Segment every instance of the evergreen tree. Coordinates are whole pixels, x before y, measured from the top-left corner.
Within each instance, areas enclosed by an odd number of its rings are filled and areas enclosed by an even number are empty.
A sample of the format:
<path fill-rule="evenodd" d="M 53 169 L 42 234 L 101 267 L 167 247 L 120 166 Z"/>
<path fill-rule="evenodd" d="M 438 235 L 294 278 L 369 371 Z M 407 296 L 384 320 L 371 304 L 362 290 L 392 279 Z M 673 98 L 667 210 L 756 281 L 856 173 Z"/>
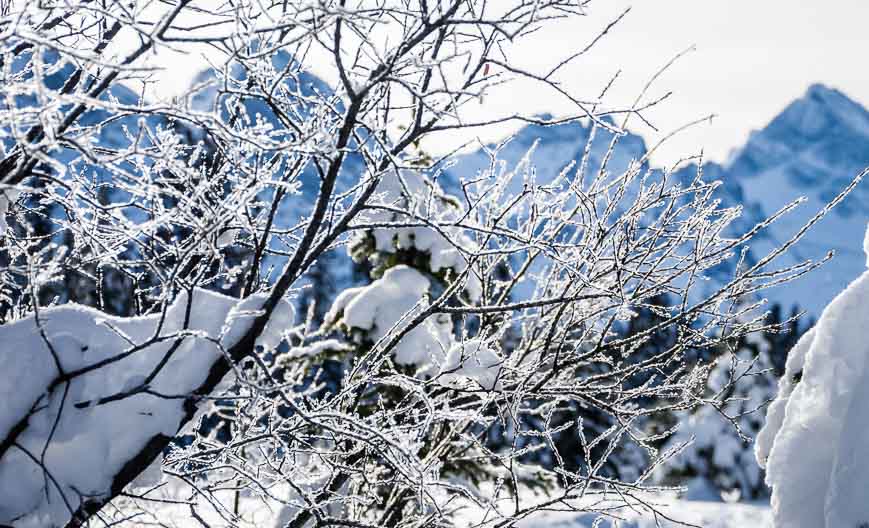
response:
<path fill-rule="evenodd" d="M 704 497 L 719 495 L 724 498 L 751 500 L 768 497 L 770 492 L 764 482 L 763 471 L 756 462 L 752 444 L 764 423 L 764 408 L 776 395 L 779 376 L 788 351 L 805 329 L 795 318 L 782 322 L 780 306 L 774 305 L 766 317 L 767 329 L 741 338 L 716 358 L 710 371 L 704 393 L 697 395 L 698 401 L 709 403 L 678 414 L 679 428 L 667 441 L 664 448 L 680 451 L 658 471 L 657 478 L 660 483 L 671 485 L 688 483 L 689 496 Z"/>
<path fill-rule="evenodd" d="M 574 400 L 559 406 L 528 426 L 543 430 L 547 428 L 543 422 L 549 420 L 549 426 L 560 432 L 552 435 L 552 453 L 559 453 L 555 459 L 548 450 L 530 454 L 530 459 L 549 468 L 559 467 L 564 470 L 580 474 L 587 473 L 590 465 L 602 464 L 601 474 L 614 478 L 633 480 L 640 478 L 650 463 L 649 454 L 619 428 L 618 418 L 608 411 L 606 406 Z M 668 299 L 664 296 L 656 296 L 637 309 L 616 330 L 618 334 L 627 338 L 638 335 L 653 328 L 666 318 Z M 665 327 L 651 333 L 639 348 L 629 356 L 631 362 L 641 362 L 663 353 L 675 345 L 678 335 L 673 327 Z M 672 427 L 675 418 L 663 407 L 639 420 L 632 428 L 633 434 L 654 436 Z M 607 358 L 595 357 L 575 368 L 575 375 L 580 379 L 606 375 L 621 361 L 620 354 L 612 354 Z M 624 379 L 623 386 L 628 389 L 649 381 L 647 376 Z"/>

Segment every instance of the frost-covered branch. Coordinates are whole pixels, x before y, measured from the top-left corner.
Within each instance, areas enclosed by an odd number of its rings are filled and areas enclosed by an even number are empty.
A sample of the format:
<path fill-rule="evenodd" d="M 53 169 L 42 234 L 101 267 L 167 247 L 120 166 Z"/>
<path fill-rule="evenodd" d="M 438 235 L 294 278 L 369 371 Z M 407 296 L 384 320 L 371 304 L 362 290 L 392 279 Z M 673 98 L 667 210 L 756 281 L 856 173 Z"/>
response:
<path fill-rule="evenodd" d="M 468 509 L 481 514 L 470 524 L 505 527 L 552 504 L 607 515 L 621 507 L 653 507 L 642 497 L 654 468 L 668 459 L 659 449 L 669 431 L 650 431 L 651 418 L 700 406 L 708 369 L 700 354 L 765 326 L 751 298 L 759 289 L 805 273 L 814 263 L 778 270 L 769 266 L 788 246 L 750 260 L 745 246 L 768 222 L 742 234 L 733 228 L 739 209 L 720 205 L 717 183 L 650 168 L 646 157 L 620 167 L 612 160 L 628 122 L 662 100 L 641 98 L 623 108 L 584 97 L 556 78 L 561 66 L 533 72 L 511 62 L 509 48 L 558 18 L 582 15 L 587 2 L 560 0 L 243 2 L 79 2 L 13 2 L 0 18 L 0 360 L 6 367 L 0 385 L 0 522 L 29 527 L 151 522 L 177 527 L 192 518 L 208 526 L 431 526 L 455 523 Z M 510 79 L 529 80 L 573 103 L 571 120 L 581 119 L 594 131 L 582 159 L 557 174 L 539 174 L 528 157 L 509 167 L 492 148 L 489 164 L 471 173 L 455 174 L 450 159 L 433 160 L 417 147 L 430 134 L 517 121 L 551 124 L 561 120 L 509 113 L 479 120 L 469 117 L 467 105 Z M 168 52 L 204 53 L 203 70 L 185 93 L 169 98 L 151 76 Z M 559 65 L 589 51 L 612 29 L 609 24 L 575 53 L 567 50 Z M 615 472 L 614 461 L 634 457 L 641 470 L 631 475 Z M 590 154 L 596 136 L 608 142 L 599 158 Z M 335 277 L 336 291 L 326 291 L 324 275 Z M 314 68 L 335 80 L 331 85 L 313 75 Z"/>

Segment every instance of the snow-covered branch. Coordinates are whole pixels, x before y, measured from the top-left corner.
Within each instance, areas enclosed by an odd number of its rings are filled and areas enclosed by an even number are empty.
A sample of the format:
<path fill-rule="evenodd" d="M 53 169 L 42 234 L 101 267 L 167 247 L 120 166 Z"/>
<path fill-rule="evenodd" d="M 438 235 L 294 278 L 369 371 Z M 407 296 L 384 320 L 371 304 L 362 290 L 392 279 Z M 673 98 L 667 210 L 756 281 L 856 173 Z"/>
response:
<path fill-rule="evenodd" d="M 708 370 L 700 354 L 764 327 L 755 292 L 810 271 L 816 262 L 775 270 L 771 264 L 792 242 L 766 255 L 749 256 L 746 244 L 780 214 L 744 232 L 734 228 L 740 209 L 721 205 L 718 183 L 651 168 L 645 156 L 622 165 L 614 160 L 630 118 L 640 118 L 659 98 L 611 108 L 583 96 L 555 78 L 560 66 L 532 72 L 510 62 L 510 47 L 557 18 L 582 15 L 588 3 L 565 0 L 238 2 L 14 2 L 0 13 L 0 384 L 0 523 L 19 526 L 164 525 L 243 526 L 437 526 L 451 524 L 469 507 L 482 514 L 477 526 L 506 526 L 554 504 L 604 515 L 593 499 L 613 492 L 634 506 L 655 469 L 668 457 L 658 449 L 667 432 L 649 430 L 650 419 L 700 406 Z M 488 164 L 457 173 L 451 159 L 435 160 L 418 147 L 427 134 L 521 121 L 545 124 L 580 118 L 593 132 L 577 163 L 545 174 L 527 156 L 514 165 L 501 161 L 499 147 L 488 149 Z M 487 89 L 514 79 L 531 81 L 574 104 L 572 117 L 552 119 L 510 113 L 477 121 L 467 110 Z M 184 94 L 164 98 L 152 77 L 166 54 L 204 54 L 203 70 Z M 586 54 L 612 27 L 606 26 L 575 54 L 568 49 L 556 65 Z M 637 471 L 619 472 L 612 461 L 630 459 Z"/>

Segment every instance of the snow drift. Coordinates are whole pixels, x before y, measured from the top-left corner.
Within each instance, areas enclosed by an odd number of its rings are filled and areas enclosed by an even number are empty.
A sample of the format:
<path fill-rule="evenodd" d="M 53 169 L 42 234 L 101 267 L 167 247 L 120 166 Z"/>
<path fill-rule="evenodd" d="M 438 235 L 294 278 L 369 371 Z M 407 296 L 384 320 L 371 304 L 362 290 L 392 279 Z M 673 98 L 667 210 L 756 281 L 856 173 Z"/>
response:
<path fill-rule="evenodd" d="M 869 347 L 865 334 L 869 316 L 869 270 L 846 288 L 824 311 L 815 328 L 801 339 L 789 356 L 785 375 L 781 380 L 778 397 L 769 408 L 766 425 L 758 439 L 756 451 L 759 462 L 767 468 L 767 482 L 772 488 L 772 504 L 775 526 L 784 528 L 861 527 L 869 525 L 869 502 L 865 496 L 869 484 Z"/>

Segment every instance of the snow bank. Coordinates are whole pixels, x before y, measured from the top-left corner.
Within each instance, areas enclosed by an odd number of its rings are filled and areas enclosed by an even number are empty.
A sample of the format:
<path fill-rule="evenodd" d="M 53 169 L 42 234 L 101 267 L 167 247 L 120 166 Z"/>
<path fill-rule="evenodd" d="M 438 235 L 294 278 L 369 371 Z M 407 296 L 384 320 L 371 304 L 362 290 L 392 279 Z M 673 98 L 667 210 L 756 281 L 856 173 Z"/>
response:
<path fill-rule="evenodd" d="M 9 438 L 17 424 L 27 423 L 0 460 L 0 524 L 14 523 L 16 527 L 64 526 L 71 516 L 87 499 L 104 497 L 110 492 L 114 475 L 156 435 L 175 436 L 184 415 L 183 399 L 171 397 L 188 394 L 204 382 L 212 365 L 222 356 L 218 342 L 226 346 L 238 339 L 249 323 L 261 298 L 246 301 L 247 311 L 233 310 L 238 300 L 203 290 L 196 290 L 191 301 L 184 293 L 162 314 L 133 318 L 109 317 L 97 310 L 76 305 L 67 305 L 43 309 L 38 314 L 0 327 L 0 365 L 4 366 L 0 386 L 0 440 Z M 57 382 L 60 367 L 66 374 L 100 364 L 127 351 L 134 351 L 120 360 L 106 363 L 67 382 Z M 162 361 L 166 362 L 146 387 L 143 383 Z"/>
<path fill-rule="evenodd" d="M 518 528 L 683 528 L 691 526 L 707 528 L 760 528 L 769 526 L 770 514 L 768 507 L 752 504 L 697 501 L 673 501 L 652 498 L 650 502 L 656 505 L 666 516 L 656 515 L 648 511 L 641 505 L 632 508 L 615 506 L 610 512 L 611 518 L 603 520 L 599 514 L 591 513 L 547 512 L 532 516 L 528 519 L 518 524 Z M 601 512 L 606 510 L 601 506 Z"/>
<path fill-rule="evenodd" d="M 869 318 L 869 270 L 855 281 L 826 308 L 812 333 L 808 334 L 797 344 L 788 361 L 788 371 L 782 383 L 778 397 L 769 410 L 768 422 L 758 446 L 758 459 L 767 466 L 767 482 L 772 488 L 772 503 L 775 526 L 791 528 L 830 528 L 866 526 L 869 521 L 869 500 L 865 497 L 869 483 L 869 344 L 865 334 Z"/>
<path fill-rule="evenodd" d="M 267 493 L 257 493 L 246 490 L 241 492 L 237 516 L 228 516 L 217 504 L 235 504 L 235 490 L 210 488 L 207 496 L 197 493 L 188 485 L 173 478 L 166 479 L 165 485 L 148 493 L 151 502 L 121 498 L 116 503 L 128 519 L 111 525 L 120 528 L 139 528 L 143 526 L 159 526 L 167 528 L 202 528 L 203 524 L 211 528 L 284 528 L 305 503 L 305 498 L 298 493 L 299 489 L 317 489 L 330 475 L 315 463 L 299 459 L 294 466 L 285 466 L 293 485 L 280 481 L 270 482 L 265 485 Z M 678 500 L 666 494 L 639 493 L 632 499 L 632 506 L 624 506 L 616 494 L 606 499 L 598 495 L 561 502 L 523 518 L 515 525 L 519 528 L 685 528 L 693 526 L 707 528 L 766 528 L 771 516 L 768 506 L 760 504 Z M 513 509 L 512 496 L 504 496 L 495 511 L 466 499 L 452 498 L 449 503 L 456 512 L 452 525 L 458 528 L 493 528 L 505 519 L 500 514 L 509 515 Z M 535 503 L 553 498 L 543 493 L 536 494 L 528 489 L 522 491 L 522 499 Z M 340 517 L 345 506 L 339 500 L 329 506 L 330 514 Z M 195 504 L 195 510 L 205 523 L 190 518 L 190 503 Z M 651 512 L 646 505 L 653 505 L 662 515 Z M 584 505 L 582 511 L 570 511 L 573 507 L 580 508 Z"/>
<path fill-rule="evenodd" d="M 771 451 L 774 439 L 781 428 L 785 415 L 786 405 L 803 371 L 806 355 L 814 339 L 815 330 L 813 327 L 802 336 L 788 354 L 784 375 L 779 379 L 778 392 L 775 399 L 768 405 L 765 425 L 757 436 L 755 446 L 755 454 L 761 465 L 765 465 Z"/>
<path fill-rule="evenodd" d="M 331 477 L 330 468 L 317 457 L 298 453 L 294 454 L 292 463 L 282 464 L 278 472 L 269 472 L 269 465 L 261 453 L 248 451 L 245 456 L 251 458 L 249 467 L 259 467 L 259 471 L 255 471 L 257 485 L 239 489 L 225 485 L 240 477 L 233 466 L 226 466 L 198 475 L 193 481 L 185 481 L 173 476 L 167 476 L 159 487 L 137 489 L 137 494 L 149 500 L 136 497 L 119 497 L 113 501 L 113 510 L 104 512 L 105 523 L 114 528 L 139 528 L 152 526 L 167 528 L 285 528 L 297 513 L 306 506 L 307 493 L 314 493 L 326 486 Z M 344 503 L 338 498 L 324 507 L 326 514 L 340 517 Z M 191 511 L 195 511 L 201 521 L 192 517 Z"/>

